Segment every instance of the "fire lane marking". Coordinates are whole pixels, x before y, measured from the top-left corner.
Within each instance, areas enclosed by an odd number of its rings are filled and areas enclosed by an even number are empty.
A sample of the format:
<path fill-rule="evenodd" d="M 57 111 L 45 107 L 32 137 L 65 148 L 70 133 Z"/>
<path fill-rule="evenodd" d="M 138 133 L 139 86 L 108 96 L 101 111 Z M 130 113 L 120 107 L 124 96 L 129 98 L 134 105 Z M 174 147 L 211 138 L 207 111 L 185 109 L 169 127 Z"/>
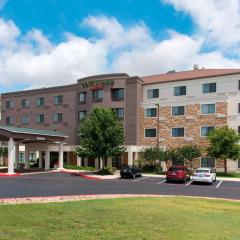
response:
<path fill-rule="evenodd" d="M 163 180 L 159 182 L 156 183 L 159 184 L 167 182 L 165 181 L 167 180 Z"/>
<path fill-rule="evenodd" d="M 223 181 L 224 180 L 221 180 L 216 187 L 216 188 L 220 188 L 219 187 Z"/>
<path fill-rule="evenodd" d="M 151 177 L 143 177 L 138 179 L 131 181 L 134 182 L 140 181 Z"/>

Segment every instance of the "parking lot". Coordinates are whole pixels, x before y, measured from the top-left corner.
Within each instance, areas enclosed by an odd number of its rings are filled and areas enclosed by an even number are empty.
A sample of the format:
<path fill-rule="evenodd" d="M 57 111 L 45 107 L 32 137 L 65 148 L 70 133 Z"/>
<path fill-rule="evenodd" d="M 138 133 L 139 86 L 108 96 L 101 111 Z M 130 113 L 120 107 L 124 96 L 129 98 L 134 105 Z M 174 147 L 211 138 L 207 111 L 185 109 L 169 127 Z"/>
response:
<path fill-rule="evenodd" d="M 218 180 L 211 185 L 205 184 L 195 184 L 190 181 L 186 183 L 181 183 L 175 182 L 167 183 L 164 178 L 154 177 L 141 177 L 134 179 L 125 179 L 103 180 L 86 179 L 78 176 L 74 176 L 68 173 L 42 173 L 40 174 L 28 175 L 16 177 L 2 177 L 0 180 L 0 198 L 32 197 L 53 196 L 79 195 L 88 194 L 145 194 L 168 195 L 193 196 L 223 198 L 234 199 L 240 199 L 240 182 Z"/>

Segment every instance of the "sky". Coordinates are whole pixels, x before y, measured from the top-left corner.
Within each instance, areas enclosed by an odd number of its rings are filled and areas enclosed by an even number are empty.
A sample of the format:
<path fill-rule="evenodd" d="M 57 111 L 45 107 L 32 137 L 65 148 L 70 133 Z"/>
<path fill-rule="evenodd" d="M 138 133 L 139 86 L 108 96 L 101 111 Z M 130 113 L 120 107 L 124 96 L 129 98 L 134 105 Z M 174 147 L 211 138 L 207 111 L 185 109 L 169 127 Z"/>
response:
<path fill-rule="evenodd" d="M 195 63 L 201 68 L 240 68 L 240 0 L 200 0 L 196 1 L 182 0 L 33 0 L 0 0 L 0 93 L 5 92 L 73 83 L 80 78 L 97 74 L 122 72 L 131 75 L 143 76 L 164 73 L 170 70 L 182 71 L 192 69 Z"/>

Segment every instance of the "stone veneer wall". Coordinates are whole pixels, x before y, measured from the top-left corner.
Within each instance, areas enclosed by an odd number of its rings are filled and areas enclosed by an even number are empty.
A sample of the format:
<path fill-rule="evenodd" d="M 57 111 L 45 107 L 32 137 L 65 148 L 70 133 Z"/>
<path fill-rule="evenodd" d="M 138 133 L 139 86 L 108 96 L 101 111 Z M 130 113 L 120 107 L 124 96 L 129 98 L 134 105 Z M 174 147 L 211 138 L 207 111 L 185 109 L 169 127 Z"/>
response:
<path fill-rule="evenodd" d="M 213 126 L 217 127 L 220 126 L 227 125 L 227 102 L 216 102 L 216 114 L 202 115 L 200 109 L 200 104 L 193 104 L 185 105 L 185 116 L 172 116 L 171 111 L 171 106 L 164 106 L 160 107 L 159 135 L 159 142 L 160 146 L 170 148 L 174 148 L 180 146 L 187 145 L 191 145 L 195 144 L 201 147 L 206 147 L 208 144 L 206 137 L 201 137 L 200 134 L 201 130 L 201 126 Z M 145 118 L 145 110 L 143 107 L 141 110 L 141 120 L 140 127 L 141 145 L 147 145 L 152 146 L 157 144 L 157 138 L 144 138 L 144 128 L 157 128 L 157 118 Z M 172 137 L 172 131 L 171 133 L 173 127 L 185 127 L 185 137 Z M 196 159 L 193 162 L 193 167 L 196 168 L 200 166 L 200 159 Z M 223 168 L 223 161 L 216 161 L 216 168 Z M 207 156 L 204 153 L 203 156 Z"/>

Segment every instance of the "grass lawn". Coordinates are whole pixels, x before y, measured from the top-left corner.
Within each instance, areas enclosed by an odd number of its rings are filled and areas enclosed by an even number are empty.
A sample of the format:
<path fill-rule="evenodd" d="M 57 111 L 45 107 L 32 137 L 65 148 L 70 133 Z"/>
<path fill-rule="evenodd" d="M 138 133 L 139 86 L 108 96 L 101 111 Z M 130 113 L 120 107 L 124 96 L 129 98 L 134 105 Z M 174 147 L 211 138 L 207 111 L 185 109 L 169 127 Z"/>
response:
<path fill-rule="evenodd" d="M 180 198 L 143 198 L 121 199 L 96 200 L 73 202 L 24 205 L 4 205 L 0 206 L 0 239 L 19 239 L 44 240 L 52 239 L 63 240 L 61 239 L 102 240 L 126 239 L 143 240 L 188 240 L 195 239 L 208 240 L 212 239 L 217 240 L 240 240 L 240 203 L 217 200 L 207 200 Z"/>
<path fill-rule="evenodd" d="M 222 177 L 227 177 L 236 178 L 240 178 L 240 173 L 226 173 L 228 174 L 222 173 L 217 173 L 217 176 Z"/>

